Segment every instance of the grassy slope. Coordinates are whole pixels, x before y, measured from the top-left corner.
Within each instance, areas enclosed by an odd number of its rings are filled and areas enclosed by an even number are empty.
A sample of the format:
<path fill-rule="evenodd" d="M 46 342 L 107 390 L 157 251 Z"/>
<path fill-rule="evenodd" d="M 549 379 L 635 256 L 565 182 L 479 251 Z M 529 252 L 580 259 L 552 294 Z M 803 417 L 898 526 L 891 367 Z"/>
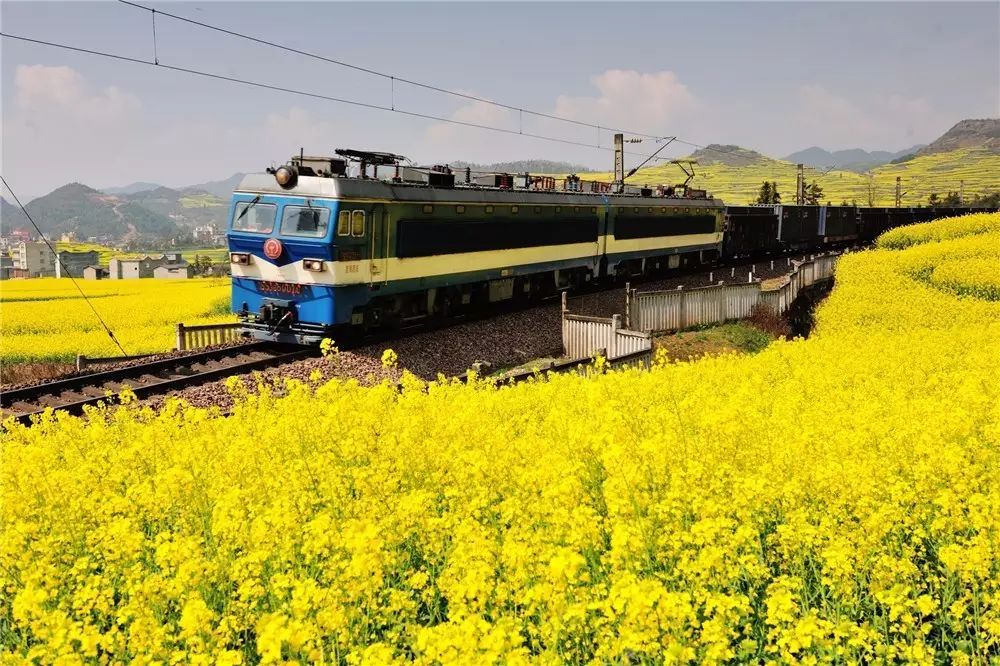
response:
<path fill-rule="evenodd" d="M 730 352 L 756 353 L 768 346 L 776 338 L 770 334 L 744 322 L 735 322 L 688 331 L 684 331 L 657 337 L 654 341 L 655 349 L 665 348 L 671 360 L 693 360 L 708 354 L 720 354 Z"/>
<path fill-rule="evenodd" d="M 950 190 L 958 191 L 961 180 L 965 181 L 966 197 L 1000 190 L 1000 155 L 983 149 L 970 148 L 918 157 L 904 163 L 884 165 L 875 169 L 876 205 L 894 205 L 895 176 L 903 177 L 904 205 L 925 204 L 930 193 L 935 192 L 943 195 Z M 784 161 L 766 159 L 756 163 L 735 167 L 718 164 L 697 166 L 693 186 L 709 190 L 713 195 L 735 205 L 748 203 L 754 199 L 762 181 L 769 180 L 776 181 L 785 201 L 794 201 L 795 165 Z M 844 201 L 857 201 L 858 205 L 867 205 L 867 178 L 863 175 L 848 171 L 834 170 L 824 174 L 814 169 L 806 169 L 806 181 L 818 180 L 824 191 L 823 201 L 838 204 Z M 635 184 L 681 183 L 683 176 L 677 166 L 664 164 L 640 170 L 628 182 Z M 590 179 L 610 180 L 612 174 L 605 172 L 580 176 Z"/>

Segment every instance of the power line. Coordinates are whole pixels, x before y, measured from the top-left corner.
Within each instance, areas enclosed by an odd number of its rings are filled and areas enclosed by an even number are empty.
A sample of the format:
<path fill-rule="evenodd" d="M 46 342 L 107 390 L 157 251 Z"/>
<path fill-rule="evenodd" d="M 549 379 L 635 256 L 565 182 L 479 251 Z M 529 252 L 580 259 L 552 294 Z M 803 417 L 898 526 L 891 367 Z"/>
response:
<path fill-rule="evenodd" d="M 123 357 L 128 355 L 120 342 L 85 294 L 75 278 L 62 261 L 55 249 L 39 228 L 4 177 L 0 174 L 0 179 L 13 198 L 42 240 L 48 247 L 55 256 L 63 270 L 70 279 L 111 339 L 122 353 Z"/>
<path fill-rule="evenodd" d="M 390 74 L 290 46 L 183 16 L 160 10 L 127 0 L 118 0 L 120 3 L 149 12 L 154 18 L 158 14 L 186 23 L 262 45 L 389 80 L 391 98 L 390 111 L 395 107 L 395 83 L 400 82 L 416 87 L 517 112 L 520 116 L 524 114 L 598 130 L 623 133 L 647 139 L 661 140 L 668 138 L 647 133 L 615 128 L 547 113 L 493 100 Z M 735 151 L 724 150 L 673 137 L 678 142 L 698 149 L 736 157 L 752 162 L 754 158 Z"/>
<path fill-rule="evenodd" d="M 662 138 L 653 135 L 630 132 L 619 128 L 602 127 L 586 122 L 503 103 L 473 95 L 393 75 L 293 47 L 254 36 L 157 9 L 127 0 L 117 0 L 123 4 L 183 22 L 263 45 L 386 79 L 391 83 L 400 82 L 416 87 L 473 101 L 484 103 L 509 110 L 585 127 L 604 129 L 610 131 L 627 133 L 652 139 Z"/>
<path fill-rule="evenodd" d="M 613 152 L 612 148 L 589 143 L 465 121 L 361 101 L 342 98 L 280 86 L 188 68 L 107 52 L 94 50 L 7 33 L 0 32 L 0 37 L 127 62 L 233 83 L 274 91 L 292 94 L 375 110 L 384 111 L 423 119 L 520 136 L 564 144 Z M 669 158 L 661 158 L 639 153 L 626 153 L 639 157 L 651 158 L 660 161 L 669 161 Z"/>

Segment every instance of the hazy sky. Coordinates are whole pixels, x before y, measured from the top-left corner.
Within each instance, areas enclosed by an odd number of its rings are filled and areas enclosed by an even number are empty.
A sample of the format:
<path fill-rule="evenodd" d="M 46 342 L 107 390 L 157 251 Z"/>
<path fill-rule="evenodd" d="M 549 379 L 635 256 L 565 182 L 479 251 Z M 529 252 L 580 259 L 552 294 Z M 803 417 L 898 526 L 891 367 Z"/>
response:
<path fill-rule="evenodd" d="M 931 141 L 962 118 L 1000 116 L 1000 3 L 696 3 L 365 3 L 173 3 L 151 0 L 150 6 L 395 75 L 570 118 L 705 143 L 735 143 L 777 156 L 810 146 L 896 150 Z M 73 180 L 101 188 L 142 179 L 178 187 L 284 161 L 301 146 L 313 154 L 330 153 L 335 146 L 395 151 L 422 163 L 461 159 L 483 162 L 524 158 L 561 159 L 610 169 L 608 153 L 371 110 L 2 39 L 3 172 L 13 186 L 34 196 Z M 392 101 L 389 81 L 178 22 L 161 15 L 156 19 L 159 62 L 385 106 Z M 153 53 L 150 13 L 115 2 L 4 2 L 0 6 L 2 32 L 148 59 Z M 395 84 L 396 107 L 517 130 L 518 113 Z M 522 130 L 596 144 L 598 131 L 524 116 Z"/>

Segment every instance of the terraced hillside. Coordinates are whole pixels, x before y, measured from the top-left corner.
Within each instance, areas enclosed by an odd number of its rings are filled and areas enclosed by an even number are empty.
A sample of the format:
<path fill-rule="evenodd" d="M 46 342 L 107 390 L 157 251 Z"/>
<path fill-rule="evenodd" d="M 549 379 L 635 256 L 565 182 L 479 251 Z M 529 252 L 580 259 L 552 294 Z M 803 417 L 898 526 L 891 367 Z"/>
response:
<path fill-rule="evenodd" d="M 895 178 L 901 176 L 905 205 L 925 204 L 931 193 L 946 194 L 950 191 L 959 191 L 964 180 L 964 193 L 967 198 L 1000 190 L 1000 154 L 986 147 L 971 147 L 919 156 L 901 163 L 884 165 L 873 170 L 872 177 L 845 170 L 822 171 L 806 168 L 806 181 L 818 181 L 824 191 L 823 202 L 839 203 L 856 201 L 858 205 L 890 205 L 894 204 Z M 741 160 L 740 166 L 722 163 L 698 164 L 692 186 L 705 189 L 728 203 L 741 204 L 754 200 L 763 180 L 776 181 L 785 202 L 794 201 L 796 167 L 792 163 L 760 156 Z M 665 163 L 657 166 L 641 169 L 626 182 L 634 184 L 682 183 L 684 176 L 675 165 Z M 613 176 L 610 172 L 579 174 L 586 179 L 611 180 Z"/>

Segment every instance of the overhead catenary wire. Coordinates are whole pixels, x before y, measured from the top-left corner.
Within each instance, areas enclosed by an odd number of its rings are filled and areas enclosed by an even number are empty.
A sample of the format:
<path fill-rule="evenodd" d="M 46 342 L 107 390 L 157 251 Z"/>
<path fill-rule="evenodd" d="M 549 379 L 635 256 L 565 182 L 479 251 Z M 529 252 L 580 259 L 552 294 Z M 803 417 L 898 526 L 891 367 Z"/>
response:
<path fill-rule="evenodd" d="M 308 97 L 338 103 L 456 125 L 543 140 L 562 144 L 613 152 L 612 148 L 584 142 L 517 130 L 458 120 L 441 116 L 356 100 L 338 97 L 245 79 L 133 57 L 115 53 L 101 51 L 4 32 L 0 32 L 0 37 L 44 46 L 153 67 L 176 72 L 263 89 Z M 660 161 L 669 161 L 669 158 L 662 158 L 640 153 L 625 153 L 636 157 L 650 158 Z"/>
<path fill-rule="evenodd" d="M 38 235 L 54 255 L 56 259 L 91 310 L 109 336 L 124 356 L 128 355 L 123 346 L 117 338 L 112 330 L 98 312 L 78 283 L 76 279 L 66 267 L 59 255 L 51 243 L 42 232 L 3 175 L 0 175 L 0 180 L 9 192 L 16 203 L 35 230 Z"/>
<path fill-rule="evenodd" d="M 597 124 L 535 110 L 466 93 L 380 71 L 252 35 L 147 6 L 130 0 L 117 0 L 123 4 L 189 24 L 269 47 L 389 80 L 393 97 L 391 107 L 395 106 L 395 83 L 399 82 L 423 89 L 505 109 L 518 112 L 519 118 L 519 126 L 523 127 L 523 114 L 598 130 L 598 148 L 601 130 L 627 134 L 646 139 L 661 140 L 665 137 L 644 132 L 604 126 Z M 729 151 L 673 137 L 679 143 L 702 150 L 735 157 L 752 162 L 755 158 L 736 151 Z M 523 131 L 517 133 L 526 135 Z"/>

